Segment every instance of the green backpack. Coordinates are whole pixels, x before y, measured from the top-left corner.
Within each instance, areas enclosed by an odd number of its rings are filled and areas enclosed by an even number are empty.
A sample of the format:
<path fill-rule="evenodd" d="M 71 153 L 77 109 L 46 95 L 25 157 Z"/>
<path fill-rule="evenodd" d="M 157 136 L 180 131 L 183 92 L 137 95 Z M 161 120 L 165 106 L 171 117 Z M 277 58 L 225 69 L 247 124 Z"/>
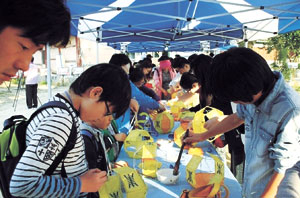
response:
<path fill-rule="evenodd" d="M 4 126 L 3 130 L 0 134 L 0 152 L 1 156 L 0 165 L 0 187 L 4 198 L 11 198 L 12 196 L 9 191 L 9 185 L 14 171 L 19 161 L 23 154 L 26 149 L 26 130 L 28 125 L 34 117 L 44 109 L 54 107 L 58 107 L 67 111 L 72 115 L 70 111 L 67 106 L 63 102 L 57 101 L 51 101 L 46 103 L 34 112 L 28 120 L 22 115 L 15 115 L 4 121 Z M 77 130 L 73 116 L 72 117 L 72 121 L 73 123 L 70 135 L 67 141 L 65 146 L 59 154 L 45 173 L 45 175 L 52 175 L 52 174 L 59 164 L 66 156 L 71 149 L 73 149 L 76 141 Z M 61 175 L 63 177 L 67 177 L 63 164 Z"/>

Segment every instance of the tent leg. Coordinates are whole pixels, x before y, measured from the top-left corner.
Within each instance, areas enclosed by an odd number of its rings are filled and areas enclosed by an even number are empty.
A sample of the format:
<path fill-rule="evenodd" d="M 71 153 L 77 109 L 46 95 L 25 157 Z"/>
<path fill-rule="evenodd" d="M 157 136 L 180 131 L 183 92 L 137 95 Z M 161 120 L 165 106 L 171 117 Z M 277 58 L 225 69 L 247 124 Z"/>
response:
<path fill-rule="evenodd" d="M 48 93 L 48 98 L 49 100 L 52 96 L 51 81 L 51 71 L 50 52 L 51 48 L 50 48 L 49 44 L 46 45 L 47 59 L 47 77 Z"/>

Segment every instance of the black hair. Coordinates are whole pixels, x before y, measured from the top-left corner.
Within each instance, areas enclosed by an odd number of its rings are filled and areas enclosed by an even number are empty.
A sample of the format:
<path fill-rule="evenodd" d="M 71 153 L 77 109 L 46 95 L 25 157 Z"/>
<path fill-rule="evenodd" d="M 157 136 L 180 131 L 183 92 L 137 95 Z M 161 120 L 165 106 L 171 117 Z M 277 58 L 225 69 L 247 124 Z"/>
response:
<path fill-rule="evenodd" d="M 207 104 L 207 99 L 210 94 L 211 96 L 211 91 L 209 85 L 209 80 L 210 68 L 212 60 L 213 59 L 209 56 L 202 54 L 200 54 L 194 59 L 191 65 L 191 68 L 193 72 L 197 78 L 201 86 L 200 97 L 200 104 L 202 108 L 209 104 Z"/>
<path fill-rule="evenodd" d="M 151 63 L 148 59 L 144 59 L 143 62 L 142 60 L 138 66 L 140 68 L 153 68 L 152 61 Z"/>
<path fill-rule="evenodd" d="M 180 85 L 183 89 L 188 90 L 192 89 L 193 88 L 193 84 L 196 83 L 198 83 L 199 82 L 195 75 L 188 72 L 186 72 L 182 74 L 180 81 Z"/>
<path fill-rule="evenodd" d="M 162 61 L 166 60 L 170 60 L 170 57 L 166 56 L 167 55 L 162 55 L 158 60 L 159 62 Z"/>
<path fill-rule="evenodd" d="M 71 84 L 70 89 L 76 94 L 81 96 L 88 88 L 99 86 L 103 88 L 103 91 L 98 101 L 109 101 L 114 107 L 114 113 L 116 113 L 115 119 L 124 114 L 127 109 L 128 109 L 131 97 L 131 89 L 127 74 L 120 67 L 113 65 L 104 63 L 93 66 L 89 68 L 85 71 Z"/>
<path fill-rule="evenodd" d="M 121 54 L 113 54 L 109 62 L 111 64 L 116 65 L 122 67 L 120 66 L 127 65 L 129 63 L 131 66 L 131 61 L 128 57 L 127 55 L 123 54 L 119 53 Z"/>
<path fill-rule="evenodd" d="M 34 61 L 34 57 L 32 55 L 31 63 L 35 62 Z"/>
<path fill-rule="evenodd" d="M 147 57 L 143 59 L 142 62 L 149 62 L 147 63 L 152 64 L 152 59 Z"/>
<path fill-rule="evenodd" d="M 188 61 L 191 63 L 194 61 L 192 60 L 196 60 L 194 59 L 199 55 L 195 54 L 193 54 L 188 57 Z"/>
<path fill-rule="evenodd" d="M 129 74 L 129 78 L 133 83 L 141 81 L 145 77 L 143 72 L 141 68 L 131 68 Z"/>
<path fill-rule="evenodd" d="M 69 10 L 66 7 L 63 0 L 0 0 L 0 32 L 5 28 L 9 26 L 21 29 L 23 32 L 22 36 L 26 38 L 30 38 L 36 45 L 45 44 L 56 45 L 65 46 L 68 44 L 70 36 L 70 22 L 71 18 Z"/>
<path fill-rule="evenodd" d="M 178 57 L 174 59 L 173 62 L 173 66 L 172 64 L 173 68 L 184 68 L 185 64 L 190 64 L 190 63 L 186 58 L 182 57 Z"/>
<path fill-rule="evenodd" d="M 212 63 L 210 79 L 210 86 L 214 95 L 218 97 L 226 99 L 232 101 L 236 101 L 251 102 L 253 99 L 253 95 L 255 95 L 261 91 L 263 92 L 269 89 L 273 84 L 275 77 L 273 73 L 264 58 L 252 50 L 248 48 L 238 47 L 240 48 L 232 48 L 225 52 L 215 56 Z"/>

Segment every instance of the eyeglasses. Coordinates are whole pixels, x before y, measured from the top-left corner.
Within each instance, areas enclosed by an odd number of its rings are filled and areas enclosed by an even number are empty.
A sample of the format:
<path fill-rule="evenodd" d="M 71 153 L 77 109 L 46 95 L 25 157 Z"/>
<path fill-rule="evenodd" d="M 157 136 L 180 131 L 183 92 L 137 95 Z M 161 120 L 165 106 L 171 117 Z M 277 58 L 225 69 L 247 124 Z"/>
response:
<path fill-rule="evenodd" d="M 113 116 L 114 118 L 114 113 L 110 112 L 109 107 L 107 103 L 107 101 L 104 101 L 106 108 L 106 114 L 103 116 Z"/>

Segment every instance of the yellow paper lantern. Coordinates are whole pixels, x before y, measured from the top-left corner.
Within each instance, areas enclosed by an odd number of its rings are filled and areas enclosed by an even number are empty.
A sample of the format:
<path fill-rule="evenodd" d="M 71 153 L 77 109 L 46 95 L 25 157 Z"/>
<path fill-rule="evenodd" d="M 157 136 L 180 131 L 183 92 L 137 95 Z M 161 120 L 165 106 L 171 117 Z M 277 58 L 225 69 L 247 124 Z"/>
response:
<path fill-rule="evenodd" d="M 122 167 L 114 170 L 120 177 L 124 188 L 126 193 L 126 197 L 129 198 L 146 198 L 147 192 L 147 186 L 144 181 L 143 179 L 135 169 L 128 167 Z"/>
<path fill-rule="evenodd" d="M 185 133 L 187 129 L 187 126 L 186 128 L 184 127 L 182 126 L 184 125 L 180 125 L 174 132 L 174 140 L 175 144 L 179 147 L 181 147 L 182 144 L 182 140 L 181 140 Z M 197 142 L 194 142 L 196 143 L 192 143 L 191 145 L 187 145 L 183 148 L 185 149 L 189 149 L 197 144 Z"/>
<path fill-rule="evenodd" d="M 180 117 L 179 121 L 180 119 L 180 124 L 181 124 L 184 130 L 186 130 L 188 126 L 189 122 L 190 124 L 194 118 L 195 114 L 195 112 L 185 111 L 181 113 Z"/>
<path fill-rule="evenodd" d="M 156 178 L 156 173 L 159 168 L 161 168 L 162 164 L 162 163 L 154 159 L 143 159 L 141 163 L 137 166 L 142 170 L 143 175 L 148 176 L 146 177 Z"/>
<path fill-rule="evenodd" d="M 222 186 L 224 186 L 224 165 L 222 161 L 216 155 L 210 154 L 209 154 L 214 161 L 215 163 L 215 173 L 209 173 L 201 172 L 197 169 L 202 160 L 203 156 L 199 155 L 193 155 L 186 167 L 186 179 L 189 184 L 194 188 L 201 188 L 202 193 L 200 194 L 205 194 L 204 198 L 205 197 L 213 197 L 219 193 L 221 185 Z"/>
<path fill-rule="evenodd" d="M 109 198 L 112 196 L 114 196 L 116 198 L 123 198 L 123 195 L 121 187 L 121 179 L 119 175 L 115 174 L 113 175 L 109 175 L 107 176 L 107 180 L 102 187 L 98 190 L 99 196 L 99 197 L 104 198 Z"/>
<path fill-rule="evenodd" d="M 174 126 L 174 120 L 173 116 L 169 113 L 165 111 L 164 112 L 157 114 L 154 124 L 154 126 L 157 132 L 161 133 L 162 134 L 170 133 Z"/>
<path fill-rule="evenodd" d="M 180 117 L 181 113 L 181 111 L 185 106 L 183 102 L 181 101 L 177 101 L 175 102 L 174 102 L 170 109 L 175 121 L 178 121 Z"/>
<path fill-rule="evenodd" d="M 196 112 L 196 113 L 193 120 L 192 124 L 193 128 L 193 132 L 196 133 L 203 133 L 207 131 L 204 127 L 205 122 L 214 117 L 219 117 L 224 115 L 223 112 L 217 109 L 212 107 L 207 106 Z M 215 138 L 211 139 L 209 140 L 212 141 L 215 139 Z"/>
<path fill-rule="evenodd" d="M 180 148 L 182 144 L 182 143 L 181 139 L 184 134 L 186 131 L 186 129 L 185 131 L 181 125 L 174 131 L 174 140 L 175 144 L 179 146 Z"/>
<path fill-rule="evenodd" d="M 156 147 L 156 143 L 154 143 L 153 139 L 149 133 L 147 132 L 149 131 L 141 130 L 132 130 L 127 137 L 124 142 L 124 149 L 128 156 L 132 158 L 138 159 L 142 158 L 143 154 L 148 153 L 152 153 L 153 156 L 150 157 L 154 158 L 155 157 Z M 143 150 L 145 149 L 143 148 L 147 148 L 147 152 Z M 153 151 L 154 149 L 155 151 L 155 152 Z"/>

